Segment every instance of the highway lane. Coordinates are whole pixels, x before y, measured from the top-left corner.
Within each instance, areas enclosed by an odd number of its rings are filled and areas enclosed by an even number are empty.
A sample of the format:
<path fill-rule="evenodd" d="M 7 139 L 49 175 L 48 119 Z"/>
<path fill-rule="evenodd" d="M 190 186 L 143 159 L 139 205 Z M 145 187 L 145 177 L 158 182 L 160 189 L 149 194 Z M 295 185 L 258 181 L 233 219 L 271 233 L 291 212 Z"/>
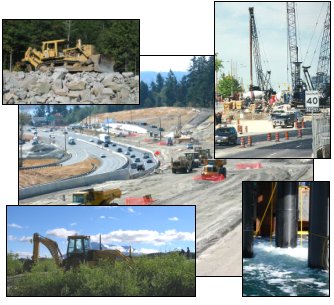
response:
<path fill-rule="evenodd" d="M 217 158 L 312 158 L 312 135 L 308 135 L 301 138 L 297 138 L 288 140 L 282 139 L 278 143 L 266 141 L 262 141 L 254 143 L 252 147 L 240 148 L 240 146 L 228 147 L 225 149 L 220 149 L 216 147 L 215 156 Z"/>

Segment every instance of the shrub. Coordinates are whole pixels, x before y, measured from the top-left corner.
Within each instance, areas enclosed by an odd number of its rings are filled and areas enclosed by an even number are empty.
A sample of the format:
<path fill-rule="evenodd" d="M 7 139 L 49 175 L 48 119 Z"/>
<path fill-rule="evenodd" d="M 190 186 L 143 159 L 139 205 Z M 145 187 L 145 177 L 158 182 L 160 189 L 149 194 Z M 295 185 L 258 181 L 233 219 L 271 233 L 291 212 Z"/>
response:
<path fill-rule="evenodd" d="M 195 296 L 195 283 L 196 279 L 195 270 L 195 264 L 194 260 L 189 260 L 177 254 L 170 254 L 159 256 L 134 258 L 134 267 L 130 268 L 126 263 L 118 261 L 113 265 L 108 261 L 100 261 L 94 267 L 90 267 L 86 264 L 81 264 L 79 268 L 70 270 L 66 272 L 47 262 L 34 267 L 31 273 L 25 275 L 22 279 L 18 279 L 17 284 L 8 291 L 9 295 L 22 296 Z"/>
<path fill-rule="evenodd" d="M 19 260 L 18 254 L 11 253 L 7 253 L 7 275 L 11 276 L 19 274 L 23 272 L 23 262 Z"/>

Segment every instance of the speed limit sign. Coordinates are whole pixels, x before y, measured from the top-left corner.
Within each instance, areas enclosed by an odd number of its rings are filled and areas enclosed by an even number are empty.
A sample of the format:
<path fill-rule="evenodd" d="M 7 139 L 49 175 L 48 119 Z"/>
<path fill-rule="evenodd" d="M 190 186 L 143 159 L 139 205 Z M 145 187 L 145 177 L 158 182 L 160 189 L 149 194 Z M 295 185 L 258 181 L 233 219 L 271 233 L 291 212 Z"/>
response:
<path fill-rule="evenodd" d="M 317 91 L 305 91 L 305 106 L 306 112 L 318 112 L 319 110 L 319 92 Z"/>

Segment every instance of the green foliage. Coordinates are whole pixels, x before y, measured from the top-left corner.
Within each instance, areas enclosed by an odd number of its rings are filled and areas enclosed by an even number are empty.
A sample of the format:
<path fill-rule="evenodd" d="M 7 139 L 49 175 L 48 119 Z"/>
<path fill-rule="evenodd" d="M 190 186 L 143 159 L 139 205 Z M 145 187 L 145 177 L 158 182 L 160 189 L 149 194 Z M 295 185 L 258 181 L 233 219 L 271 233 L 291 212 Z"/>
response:
<path fill-rule="evenodd" d="M 215 71 L 218 72 L 219 72 L 220 69 L 223 68 L 222 60 L 218 58 L 218 53 L 215 53 Z"/>
<path fill-rule="evenodd" d="M 43 20 L 3 20 L 3 67 L 8 69 L 10 53 L 12 53 L 13 59 L 13 65 L 21 60 L 24 56 L 25 51 L 30 47 L 40 49 L 42 41 L 61 39 L 69 39 L 69 47 L 75 46 L 76 40 L 80 38 L 84 44 L 91 44 L 95 45 L 97 52 L 113 57 L 115 61 L 115 70 L 121 72 L 126 71 L 139 72 L 139 20 Z"/>
<path fill-rule="evenodd" d="M 150 257 L 142 257 L 134 258 L 134 267 L 131 269 L 126 263 L 117 261 L 114 266 L 107 261 L 101 261 L 94 268 L 84 264 L 78 269 L 65 272 L 61 269 L 57 268 L 46 272 L 38 268 L 34 267 L 31 273 L 25 275 L 16 281 L 14 285 L 8 290 L 8 295 L 13 296 L 194 296 L 196 279 L 195 270 L 195 262 L 177 254 L 171 254 L 167 255 Z"/>
<path fill-rule="evenodd" d="M 242 90 L 239 83 L 236 79 L 229 75 L 227 76 L 224 75 L 219 81 L 218 84 L 218 94 L 222 96 L 224 98 L 230 97 L 231 96 L 237 92 L 241 92 Z"/>
<path fill-rule="evenodd" d="M 172 106 L 210 107 L 213 105 L 214 95 L 214 57 L 210 56 L 208 59 L 205 56 L 193 57 L 190 64 L 189 73 L 178 82 L 172 70 L 171 69 L 165 79 L 159 74 L 158 74 L 155 82 L 151 82 L 150 86 L 142 82 L 140 86 L 140 99 L 141 107 Z"/>
<path fill-rule="evenodd" d="M 7 275 L 10 276 L 16 275 L 22 273 L 23 271 L 23 262 L 18 259 L 18 254 L 11 253 L 7 253 Z"/>
<path fill-rule="evenodd" d="M 54 271 L 58 269 L 58 267 L 54 261 L 53 259 L 40 259 L 37 265 L 36 263 L 32 268 L 31 271 L 36 273 L 41 272 L 50 272 Z"/>

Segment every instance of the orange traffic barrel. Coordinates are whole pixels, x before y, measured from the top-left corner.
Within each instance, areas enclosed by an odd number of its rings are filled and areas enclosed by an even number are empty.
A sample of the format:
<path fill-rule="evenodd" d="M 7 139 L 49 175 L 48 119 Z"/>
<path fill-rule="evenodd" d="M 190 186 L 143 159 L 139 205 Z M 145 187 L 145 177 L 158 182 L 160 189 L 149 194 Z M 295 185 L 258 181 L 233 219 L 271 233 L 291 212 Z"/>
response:
<path fill-rule="evenodd" d="M 298 121 L 295 121 L 295 128 L 298 128 Z"/>
<path fill-rule="evenodd" d="M 279 142 L 279 134 L 280 133 L 276 132 L 275 139 L 276 142 Z"/>
<path fill-rule="evenodd" d="M 247 144 L 248 146 L 252 146 L 252 137 L 250 136 L 248 136 L 248 140 Z"/>
<path fill-rule="evenodd" d="M 267 141 L 271 141 L 271 133 L 267 133 Z"/>
<path fill-rule="evenodd" d="M 240 140 L 240 146 L 241 148 L 245 148 L 245 142 L 244 137 L 241 137 Z"/>
<path fill-rule="evenodd" d="M 241 124 L 240 123 L 240 119 L 237 119 L 237 125 Z"/>
<path fill-rule="evenodd" d="M 289 140 L 289 134 L 287 130 L 285 133 L 285 139 L 288 140 Z"/>

